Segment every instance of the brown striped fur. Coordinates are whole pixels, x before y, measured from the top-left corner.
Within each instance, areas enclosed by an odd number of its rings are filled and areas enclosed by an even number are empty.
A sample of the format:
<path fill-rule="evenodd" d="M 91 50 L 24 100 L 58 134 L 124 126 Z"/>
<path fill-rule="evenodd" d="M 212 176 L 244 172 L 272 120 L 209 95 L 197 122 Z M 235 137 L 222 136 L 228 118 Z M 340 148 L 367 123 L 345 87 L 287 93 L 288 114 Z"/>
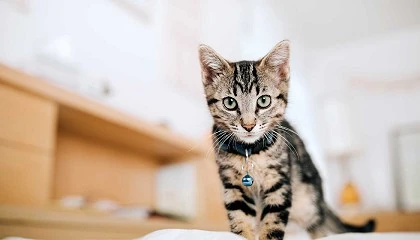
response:
<path fill-rule="evenodd" d="M 214 120 L 214 145 L 219 172 L 224 189 L 224 201 L 231 227 L 231 231 L 248 239 L 282 239 L 289 219 L 293 220 L 309 232 L 313 238 L 325 236 L 331 233 L 338 233 L 350 231 L 371 231 L 374 223 L 361 227 L 352 226 L 342 223 L 327 206 L 324 202 L 320 176 L 304 146 L 303 141 L 284 118 L 288 98 L 289 78 L 289 41 L 283 41 L 278 44 L 261 60 L 253 61 L 229 62 L 208 46 L 200 45 L 199 52 L 202 74 L 202 79 L 210 112 Z M 248 188 L 242 185 L 244 155 L 242 149 L 250 149 L 254 150 L 249 159 L 255 165 L 251 174 L 256 182 Z M 261 96 L 269 96 L 272 102 L 267 108 L 256 103 Z M 237 105 L 226 107 L 225 98 L 233 98 Z"/>

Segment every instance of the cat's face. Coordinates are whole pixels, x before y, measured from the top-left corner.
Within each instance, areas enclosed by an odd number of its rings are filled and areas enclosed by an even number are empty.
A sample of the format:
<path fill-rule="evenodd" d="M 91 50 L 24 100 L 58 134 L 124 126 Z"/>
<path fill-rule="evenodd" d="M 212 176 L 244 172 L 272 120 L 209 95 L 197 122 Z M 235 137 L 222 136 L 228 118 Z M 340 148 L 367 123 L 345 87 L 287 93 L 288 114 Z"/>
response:
<path fill-rule="evenodd" d="M 229 62 L 216 53 L 212 48 L 200 44 L 199 53 L 202 72 L 202 78 L 209 109 L 216 125 L 221 129 L 231 134 L 238 140 L 247 143 L 252 143 L 263 137 L 269 130 L 273 130 L 278 123 L 283 119 L 287 102 L 289 75 L 289 41 L 282 41 L 273 48 L 273 50 L 260 60 L 256 61 Z"/>

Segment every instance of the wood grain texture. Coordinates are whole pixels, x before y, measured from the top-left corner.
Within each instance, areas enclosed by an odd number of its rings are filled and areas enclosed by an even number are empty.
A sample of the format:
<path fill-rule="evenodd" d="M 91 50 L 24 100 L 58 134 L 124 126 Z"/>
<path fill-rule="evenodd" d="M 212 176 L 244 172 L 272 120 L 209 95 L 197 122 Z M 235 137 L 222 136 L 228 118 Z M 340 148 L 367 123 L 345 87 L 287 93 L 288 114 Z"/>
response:
<path fill-rule="evenodd" d="M 136 237 L 140 237 L 151 232 L 162 229 L 196 229 L 221 231 L 226 229 L 219 225 L 206 222 L 197 222 L 191 223 L 160 219 L 138 220 L 123 219 L 104 214 L 98 214 L 88 213 L 81 211 L 65 211 L 49 207 L 41 208 L 15 207 L 15 206 L 0 205 L 0 237 L 15 235 L 38 239 L 132 239 Z"/>
<path fill-rule="evenodd" d="M 56 199 L 70 195 L 83 195 L 87 197 L 91 200 L 106 199 L 110 199 L 123 204 L 140 204 L 145 206 L 152 207 L 154 202 L 155 192 L 155 175 L 158 165 L 156 162 L 135 152 L 123 148 L 119 148 L 106 142 L 102 142 L 95 139 L 91 139 L 69 132 L 60 130 L 58 133 L 55 169 L 54 198 Z"/>
<path fill-rule="evenodd" d="M 358 224 L 364 224 L 367 220 L 372 218 L 376 220 L 376 232 L 420 232 L 420 212 L 406 212 L 408 213 L 400 212 L 378 212 L 380 213 L 375 213 L 369 214 L 369 213 L 354 215 L 356 216 L 344 216 L 343 219 L 349 223 Z"/>
<path fill-rule="evenodd" d="M 218 172 L 218 168 L 216 163 L 211 140 L 210 134 L 206 138 L 206 145 L 209 150 L 208 154 L 195 162 L 197 170 L 197 186 L 198 184 L 197 193 L 197 220 L 217 224 L 225 230 L 230 230 L 226 211 L 224 205 L 222 185 Z"/>
<path fill-rule="evenodd" d="M 143 134 L 126 127 L 117 125 L 110 122 L 105 119 L 96 117 L 64 106 L 60 106 L 59 111 L 59 128 L 79 134 L 82 136 L 107 142 L 118 147 L 137 152 L 150 156 L 149 159 L 163 163 L 166 162 L 170 163 L 182 161 L 192 155 L 185 149 L 181 149 L 173 146 L 173 142 L 162 143 L 161 141 L 153 140 Z"/>
<path fill-rule="evenodd" d="M 226 211 L 224 207 L 223 194 L 221 183 L 216 164 L 212 156 L 208 158 L 198 161 L 197 160 L 198 184 L 198 192 L 197 201 L 198 205 L 197 210 L 198 211 L 197 215 L 199 221 L 206 221 L 220 224 L 221 225 L 226 226 L 226 229 L 229 229 L 229 224 Z"/>
<path fill-rule="evenodd" d="M 69 228 L 63 228 L 59 226 L 40 226 L 37 224 L 32 225 L 14 224 L 4 224 L 3 226 L 0 221 L 0 238 L 4 238 L 12 236 L 18 236 L 33 239 L 55 240 L 58 239 L 62 240 L 89 239 L 134 239 L 144 235 L 149 232 L 140 229 L 135 232 L 122 232 L 118 230 L 113 229 L 113 231 L 108 229 L 87 229 L 82 227 L 76 228 L 77 227 Z"/>
<path fill-rule="evenodd" d="M 204 155 L 205 151 L 201 145 L 190 139 L 169 130 L 146 121 L 141 120 L 126 113 L 104 105 L 94 100 L 61 88 L 36 77 L 31 76 L 22 72 L 0 64 L 0 83 L 25 91 L 56 103 L 60 108 L 60 124 L 64 127 L 83 133 L 90 136 L 111 140 L 115 137 L 120 144 L 135 150 L 141 149 L 146 150 L 153 156 L 155 160 L 174 161 L 179 161 L 190 156 L 197 156 Z M 102 128 L 105 131 L 97 131 Z M 144 143 L 150 143 L 144 147 Z"/>
<path fill-rule="evenodd" d="M 7 231 L 11 234 L 22 233 L 29 237 L 55 240 L 59 233 L 61 238 L 102 238 L 133 237 L 164 228 L 192 228 L 210 230 L 228 230 L 227 223 L 220 193 L 220 185 L 214 160 L 209 159 L 201 161 L 208 150 L 207 146 L 166 129 L 136 118 L 90 99 L 60 88 L 47 82 L 0 64 L 0 124 L 7 126 L 0 128 L 0 203 L 11 203 L 20 205 L 9 212 L 0 204 L 0 216 L 9 213 L 6 217 L 0 218 L 0 236 Z M 195 158 L 199 172 L 199 192 L 200 210 L 197 217 L 192 224 L 162 221 L 134 222 L 100 216 L 89 217 L 84 214 L 73 217 L 64 213 L 53 214 L 48 210 L 36 210 L 27 212 L 23 206 L 27 204 L 34 204 L 38 206 L 50 205 L 53 200 L 70 195 L 82 195 L 93 201 L 101 199 L 109 199 L 124 204 L 133 204 L 154 207 L 155 199 L 155 176 L 157 168 L 167 163 L 185 162 Z"/>
<path fill-rule="evenodd" d="M 52 151 L 55 143 L 56 115 L 56 105 L 52 102 L 26 93 L 4 85 L 0 83 L 0 141 L 15 145 L 25 145 L 28 147 L 33 147 L 48 151 Z"/>
<path fill-rule="evenodd" d="M 51 155 L 30 151 L 23 149 L 0 145 L 0 204 L 12 204 L 35 205 L 41 205 L 48 204 L 50 201 L 52 176 L 53 160 Z"/>

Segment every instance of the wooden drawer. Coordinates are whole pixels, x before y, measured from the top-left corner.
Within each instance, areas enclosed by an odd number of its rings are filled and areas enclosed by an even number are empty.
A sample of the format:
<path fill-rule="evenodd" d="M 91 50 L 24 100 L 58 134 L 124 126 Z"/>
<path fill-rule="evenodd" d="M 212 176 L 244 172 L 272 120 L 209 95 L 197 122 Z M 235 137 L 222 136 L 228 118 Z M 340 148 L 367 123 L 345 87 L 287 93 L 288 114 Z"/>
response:
<path fill-rule="evenodd" d="M 11 204 L 45 204 L 49 202 L 50 198 L 52 183 L 52 157 L 47 154 L 34 151 L 30 151 L 13 147 L 5 146 L 0 144 L 0 204 L 8 203 Z"/>
<path fill-rule="evenodd" d="M 106 199 L 110 199 L 121 204 L 138 204 L 142 206 L 153 207 L 155 200 L 155 176 L 158 165 L 149 158 L 123 148 L 119 148 L 112 145 L 94 139 L 90 139 L 64 131 L 59 131 L 57 137 L 57 147 L 55 155 L 55 166 L 53 194 L 53 199 L 58 199 L 70 195 L 85 195 L 91 200 Z"/>
<path fill-rule="evenodd" d="M 4 224 L 4 225 L 0 223 L 0 238 L 5 238 L 11 236 L 18 236 L 27 238 L 48 240 L 49 239 L 55 240 L 56 239 L 64 240 L 85 239 L 133 239 L 138 238 L 145 234 L 136 233 L 119 231 L 117 230 L 113 232 L 106 229 L 86 229 L 83 227 L 70 227 L 66 226 L 62 227 L 60 224 L 58 227 L 53 225 L 47 226 L 40 226 L 37 224 L 23 224 L 19 225 L 15 224 Z M 141 232 L 140 230 L 137 232 Z"/>
<path fill-rule="evenodd" d="M 2 84 L 0 84 L 0 142 L 12 144 L 22 144 L 36 147 L 48 150 L 52 150 L 54 145 L 54 137 L 56 126 L 56 105 L 52 102 L 40 98 Z"/>

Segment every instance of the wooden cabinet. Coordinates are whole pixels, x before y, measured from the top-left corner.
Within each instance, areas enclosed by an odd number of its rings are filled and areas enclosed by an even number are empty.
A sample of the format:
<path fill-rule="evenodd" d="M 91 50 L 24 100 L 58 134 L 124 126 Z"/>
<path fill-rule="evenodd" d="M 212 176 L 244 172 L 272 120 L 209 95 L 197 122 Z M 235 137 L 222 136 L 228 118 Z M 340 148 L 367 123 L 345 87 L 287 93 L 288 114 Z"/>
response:
<path fill-rule="evenodd" d="M 103 214 L 87 213 L 79 211 L 65 211 L 58 209 L 41 207 L 36 209 L 26 207 L 4 206 L 0 206 L 0 238 L 7 236 L 19 236 L 37 239 L 132 239 L 140 237 L 148 233 L 161 229 L 169 228 L 176 229 L 198 229 L 220 231 L 228 231 L 228 226 L 217 223 L 205 222 L 194 222 L 188 223 L 171 220 L 161 219 L 153 219 L 145 221 L 114 218 Z"/>
<path fill-rule="evenodd" d="M 147 156 L 143 156 L 134 151 L 120 148 L 108 143 L 82 137 L 75 133 L 64 131 L 60 131 L 57 141 L 56 161 L 55 170 L 55 176 L 53 198 L 58 199 L 67 195 L 84 195 L 89 198 L 106 199 L 111 199 L 122 204 L 138 204 L 149 207 L 154 207 L 155 176 L 156 171 L 159 166 L 153 159 Z"/>
<path fill-rule="evenodd" d="M 80 212 L 73 219 L 71 213 L 52 210 L 57 199 L 71 195 L 83 195 L 91 201 L 109 199 L 122 204 L 131 204 L 154 207 L 156 198 L 156 172 L 161 166 L 172 163 L 192 161 L 199 168 L 200 178 L 210 173 L 200 168 L 209 163 L 205 156 L 209 147 L 206 143 L 201 145 L 181 135 L 124 113 L 93 100 L 71 92 L 19 71 L 0 64 L 0 237 L 11 235 L 18 235 L 26 237 L 62 239 L 74 237 L 81 238 L 92 236 L 110 237 L 121 236 L 140 236 L 151 231 L 163 228 L 193 228 L 219 230 L 227 230 L 226 220 L 221 225 L 214 215 L 213 198 L 217 199 L 213 194 L 202 189 L 214 189 L 211 183 L 199 180 L 197 186 L 197 204 L 199 208 L 195 218 L 188 223 L 181 223 L 159 220 L 136 222 L 118 220 L 108 216 L 106 222 L 101 222 L 104 216 L 91 216 L 87 213 Z M 217 172 L 213 165 L 213 174 L 217 177 Z M 125 225 L 132 226 L 129 230 Z M 86 226 L 92 227 L 89 231 Z"/>
<path fill-rule="evenodd" d="M 28 150 L 17 145 L 15 146 L 8 146 L 0 144 L 0 204 L 15 204 L 34 205 L 36 206 L 48 204 L 51 196 L 53 159 L 51 155 L 47 153 L 35 150 Z"/>
<path fill-rule="evenodd" d="M 0 140 L 3 144 L 14 145 L 30 148 L 36 148 L 39 150 L 49 151 L 53 150 L 55 141 L 56 119 L 56 105 L 52 102 L 19 90 L 9 86 L 0 84 Z"/>
<path fill-rule="evenodd" d="M 0 85 L 0 193 L 0 203 L 12 203 L 38 205 L 49 203 L 51 195 L 51 185 L 53 162 L 53 150 L 55 142 L 56 106 L 53 102 L 25 93 L 6 85 Z"/>
<path fill-rule="evenodd" d="M 7 204 L 23 203 L 46 204 L 62 197 L 70 195 L 83 195 L 91 200 L 108 199 L 124 204 L 139 204 L 153 208 L 155 193 L 155 174 L 157 169 L 164 164 L 187 161 L 204 155 L 204 150 L 199 146 L 191 150 L 196 143 L 169 130 L 141 120 L 102 104 L 96 101 L 71 92 L 37 78 L 0 64 L 0 160 L 1 166 L 0 203 Z M 15 185 L 9 188 L 8 183 Z M 4 197 L 9 195 L 14 197 Z"/>

